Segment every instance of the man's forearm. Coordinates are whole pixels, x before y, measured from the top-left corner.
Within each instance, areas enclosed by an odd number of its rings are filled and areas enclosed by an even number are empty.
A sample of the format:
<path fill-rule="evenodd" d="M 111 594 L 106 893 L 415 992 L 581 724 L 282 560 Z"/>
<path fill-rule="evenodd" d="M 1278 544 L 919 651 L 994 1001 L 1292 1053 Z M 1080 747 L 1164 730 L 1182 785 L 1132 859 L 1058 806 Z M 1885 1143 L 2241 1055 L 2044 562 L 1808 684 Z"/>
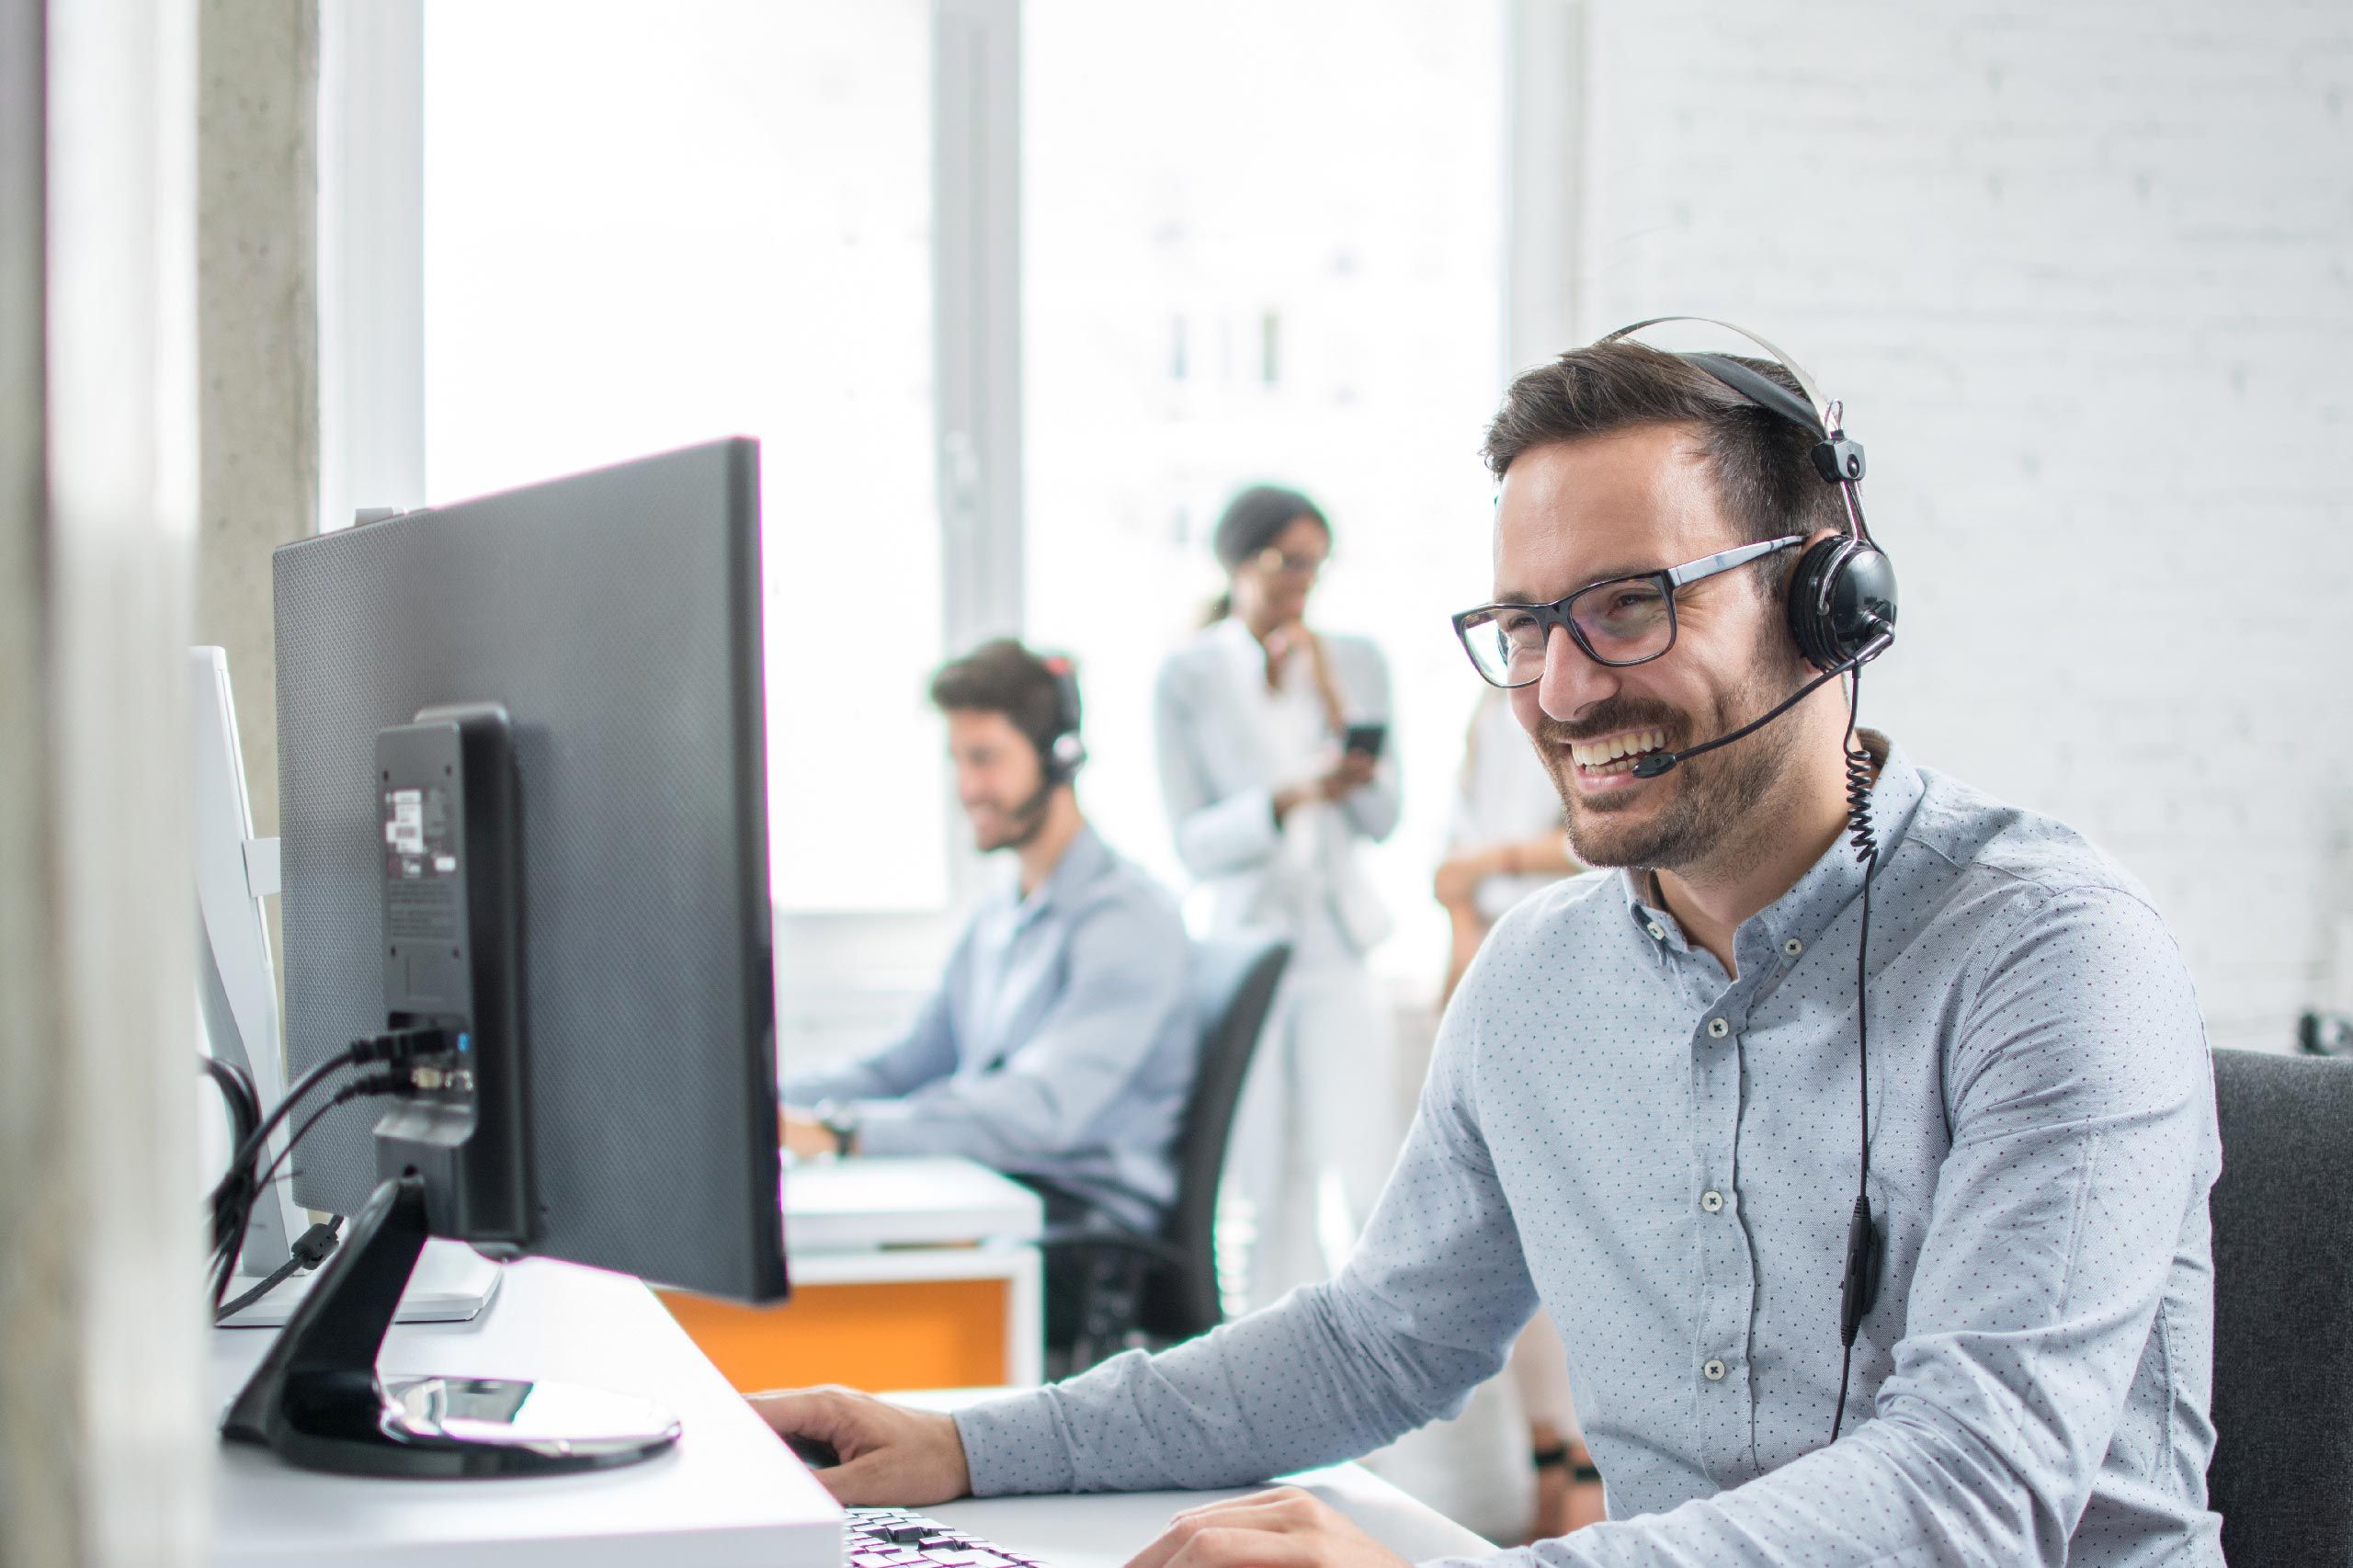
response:
<path fill-rule="evenodd" d="M 1374 1352 L 1343 1285 L 1326 1284 L 1298 1290 L 1280 1303 L 1154 1357 L 1131 1352 L 1067 1382 L 972 1408 L 957 1415 L 975 1494 L 1194 1489 L 1242 1485 L 1300 1469 L 1355 1458 L 1459 1405 L 1461 1392 L 1493 1372 L 1501 1356 L 1456 1346 L 1415 1346 L 1422 1375 L 1400 1378 L 1397 1363 L 1406 1357 Z"/>

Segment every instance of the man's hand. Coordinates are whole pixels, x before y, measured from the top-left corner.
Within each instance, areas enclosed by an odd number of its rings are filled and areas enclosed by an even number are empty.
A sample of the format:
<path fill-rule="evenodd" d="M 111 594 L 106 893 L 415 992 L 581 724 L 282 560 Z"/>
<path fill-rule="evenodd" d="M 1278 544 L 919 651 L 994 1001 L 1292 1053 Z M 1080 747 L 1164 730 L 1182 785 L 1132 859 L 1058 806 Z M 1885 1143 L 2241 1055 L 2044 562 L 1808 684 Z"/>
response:
<path fill-rule="evenodd" d="M 1167 1529 L 1130 1562 L 1129 1568 L 1405 1568 L 1404 1562 L 1328 1505 L 1302 1488 L 1285 1487 L 1216 1503 L 1176 1515 Z"/>
<path fill-rule="evenodd" d="M 837 1151 L 837 1139 L 832 1130 L 807 1113 L 788 1108 L 780 1109 L 779 1119 L 779 1141 L 783 1147 L 798 1159 L 806 1160 L 834 1153 Z"/>
<path fill-rule="evenodd" d="M 923 1506 L 961 1497 L 970 1491 L 970 1475 L 961 1437 L 950 1415 L 896 1406 L 848 1388 L 829 1387 L 797 1391 L 776 1391 L 747 1395 L 751 1406 L 781 1436 L 808 1437 L 831 1445 L 841 1460 L 839 1465 L 813 1472 L 838 1502 L 846 1506 Z"/>

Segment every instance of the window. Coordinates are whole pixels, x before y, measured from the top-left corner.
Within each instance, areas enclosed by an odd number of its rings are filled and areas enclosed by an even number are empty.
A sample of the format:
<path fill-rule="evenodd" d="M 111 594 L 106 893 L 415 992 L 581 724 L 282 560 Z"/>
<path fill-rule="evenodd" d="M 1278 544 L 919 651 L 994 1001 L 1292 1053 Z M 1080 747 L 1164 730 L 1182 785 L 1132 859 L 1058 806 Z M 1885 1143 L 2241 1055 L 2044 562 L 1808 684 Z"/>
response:
<path fill-rule="evenodd" d="M 947 898 L 948 850 L 938 733 L 923 687 L 943 650 L 941 539 L 933 464 L 931 6 L 924 0 L 779 4 L 766 0 L 688 0 L 656 8 L 606 0 L 434 1 L 426 7 L 423 77 L 425 455 L 427 498 L 451 499 L 731 434 L 762 440 L 772 871 L 779 906 L 797 911 L 936 907 Z"/>
<path fill-rule="evenodd" d="M 1089 701 L 1088 812 L 1122 849 L 1178 881 L 1153 770 L 1151 683 L 1163 654 L 1195 629 L 1220 585 L 1207 539 L 1232 491 L 1258 479 L 1295 483 L 1321 502 L 1335 523 L 1336 558 L 1313 608 L 1323 626 L 1376 636 L 1392 661 L 1407 818 L 1371 869 L 1400 927 L 1383 960 L 1425 983 L 1444 945 L 1444 923 L 1428 892 L 1476 682 L 1450 638 L 1447 616 L 1487 593 L 1490 486 L 1475 453 L 1503 365 L 1506 125 L 1502 6 L 1371 0 L 1343 8 L 1210 0 L 1172 11 L 1059 0 L 1027 0 L 1023 9 L 1027 617 L 1032 637 L 1079 655 Z"/>

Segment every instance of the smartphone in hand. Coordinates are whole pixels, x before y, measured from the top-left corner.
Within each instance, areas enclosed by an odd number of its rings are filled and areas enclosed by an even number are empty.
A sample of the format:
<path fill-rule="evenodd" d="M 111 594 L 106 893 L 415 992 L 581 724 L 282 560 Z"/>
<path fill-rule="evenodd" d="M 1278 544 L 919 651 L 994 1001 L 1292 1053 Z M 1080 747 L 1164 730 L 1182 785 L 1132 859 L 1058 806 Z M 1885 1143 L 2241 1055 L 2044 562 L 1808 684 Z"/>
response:
<path fill-rule="evenodd" d="M 1387 726 L 1385 722 L 1370 722 L 1348 725 L 1345 733 L 1344 746 L 1347 751 L 1361 753 L 1370 758 L 1379 759 L 1385 744 Z"/>

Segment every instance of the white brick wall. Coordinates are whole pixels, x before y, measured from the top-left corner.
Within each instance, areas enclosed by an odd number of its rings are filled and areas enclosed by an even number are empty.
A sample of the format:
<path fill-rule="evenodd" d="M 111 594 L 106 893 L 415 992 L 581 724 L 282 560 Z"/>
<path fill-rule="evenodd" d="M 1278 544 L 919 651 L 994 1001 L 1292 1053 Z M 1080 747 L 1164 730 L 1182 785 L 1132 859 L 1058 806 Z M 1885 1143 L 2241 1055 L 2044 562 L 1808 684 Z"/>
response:
<path fill-rule="evenodd" d="M 1725 315 L 1779 340 L 1844 399 L 1872 459 L 1871 518 L 1904 574 L 1904 642 L 1867 682 L 1866 712 L 1920 760 L 2078 824 L 2147 882 L 2186 947 L 2217 1044 L 2279 1049 L 2303 1006 L 2353 1004 L 2353 6 L 2338 1 L 1955 4 L 1932 10 L 1851 3 L 1597 0 L 1590 7 L 1577 314 L 1584 335 L 1661 311 Z"/>

